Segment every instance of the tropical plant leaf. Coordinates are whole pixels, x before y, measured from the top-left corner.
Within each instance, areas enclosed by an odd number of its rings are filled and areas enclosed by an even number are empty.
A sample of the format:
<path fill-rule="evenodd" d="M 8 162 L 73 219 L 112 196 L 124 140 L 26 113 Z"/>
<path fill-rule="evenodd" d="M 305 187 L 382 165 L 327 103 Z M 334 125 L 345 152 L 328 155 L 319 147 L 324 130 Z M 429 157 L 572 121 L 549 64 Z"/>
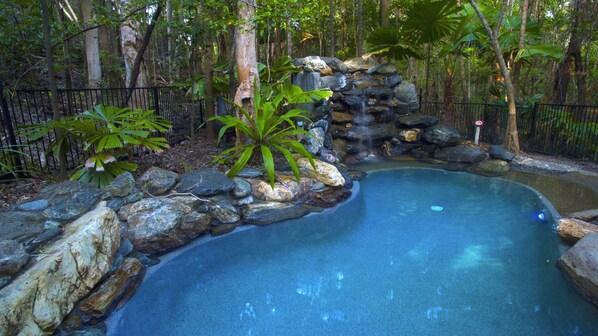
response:
<path fill-rule="evenodd" d="M 266 170 L 266 172 L 271 188 L 274 189 L 275 177 L 274 161 L 272 153 L 269 147 L 268 147 L 264 145 L 260 145 L 260 151 L 261 149 L 263 163 Z"/>

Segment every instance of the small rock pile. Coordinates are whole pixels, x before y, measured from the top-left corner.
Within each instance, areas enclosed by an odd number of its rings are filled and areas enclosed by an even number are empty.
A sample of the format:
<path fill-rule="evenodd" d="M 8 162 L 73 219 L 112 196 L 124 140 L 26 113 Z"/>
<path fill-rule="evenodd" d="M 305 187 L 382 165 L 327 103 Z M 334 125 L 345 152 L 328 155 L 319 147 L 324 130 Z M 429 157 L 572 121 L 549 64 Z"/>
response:
<path fill-rule="evenodd" d="M 230 232 L 240 225 L 249 224 L 263 225 L 298 217 L 333 206 L 350 197 L 352 184 L 349 174 L 340 167 L 315 159 L 316 169 L 311 166 L 308 160 L 299 158 L 297 162 L 302 172 L 301 182 L 297 182 L 291 172 L 277 171 L 274 188 L 265 180 L 263 171 L 256 169 L 246 169 L 231 180 L 215 168 L 203 168 L 180 175 L 157 167 L 150 168 L 136 181 L 130 173 L 121 174 L 108 187 L 100 189 L 88 184 L 70 181 L 48 186 L 42 191 L 40 199 L 16 205 L 9 211 L 0 213 L 0 302 L 5 312 L 0 317 L 0 334 L 16 334 L 47 335 L 59 328 L 65 336 L 83 328 L 102 335 L 104 329 L 102 322 L 112 310 L 130 298 L 143 279 L 147 267 L 158 263 L 160 255 L 184 245 L 203 234 L 220 235 Z"/>

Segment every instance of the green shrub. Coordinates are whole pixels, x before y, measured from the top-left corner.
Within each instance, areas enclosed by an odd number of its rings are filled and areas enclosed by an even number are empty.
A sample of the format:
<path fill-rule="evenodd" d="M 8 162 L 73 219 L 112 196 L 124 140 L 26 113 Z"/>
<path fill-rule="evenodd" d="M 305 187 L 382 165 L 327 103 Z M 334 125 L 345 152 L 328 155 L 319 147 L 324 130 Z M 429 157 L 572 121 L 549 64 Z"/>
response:
<path fill-rule="evenodd" d="M 63 152 L 68 152 L 74 144 L 81 143 L 87 155 L 87 159 L 77 171 L 72 175 L 71 180 L 76 180 L 92 183 L 100 187 L 108 185 L 112 179 L 126 171 L 134 171 L 137 167 L 135 163 L 119 161 L 120 158 L 126 154 L 130 157 L 135 146 L 156 151 L 161 151 L 169 146 L 166 140 L 162 137 L 152 137 L 151 133 L 157 131 L 166 131 L 171 127 L 171 123 L 160 116 L 154 114 L 152 110 L 122 108 L 111 106 L 97 105 L 91 110 L 87 110 L 76 116 L 63 117 L 59 121 L 53 120 L 43 123 L 24 127 L 21 133 L 31 140 L 37 140 L 47 135 L 55 129 L 61 129 L 63 137 L 52 142 L 51 150 L 56 156 Z"/>
<path fill-rule="evenodd" d="M 252 115 L 241 106 L 235 104 L 247 121 L 230 115 L 213 117 L 209 120 L 216 120 L 224 124 L 218 135 L 219 142 L 229 128 L 234 128 L 249 139 L 249 143 L 238 145 L 224 151 L 214 158 L 214 162 L 227 163 L 236 160 L 227 175 L 232 178 L 245 166 L 250 159 L 256 155 L 260 155 L 271 186 L 274 187 L 274 157 L 273 152 L 280 152 L 289 164 L 297 181 L 300 182 L 300 173 L 292 151 L 309 159 L 311 165 L 315 166 L 312 156 L 296 138 L 301 135 L 312 136 L 309 132 L 296 128 L 295 119 L 302 119 L 309 120 L 306 116 L 308 110 L 293 108 L 286 112 L 282 112 L 293 104 L 304 103 L 310 103 L 316 100 L 329 98 L 333 93 L 328 89 L 321 89 L 305 92 L 298 86 L 287 84 L 272 86 L 264 86 L 260 94 L 257 90 L 254 99 L 255 115 Z"/>

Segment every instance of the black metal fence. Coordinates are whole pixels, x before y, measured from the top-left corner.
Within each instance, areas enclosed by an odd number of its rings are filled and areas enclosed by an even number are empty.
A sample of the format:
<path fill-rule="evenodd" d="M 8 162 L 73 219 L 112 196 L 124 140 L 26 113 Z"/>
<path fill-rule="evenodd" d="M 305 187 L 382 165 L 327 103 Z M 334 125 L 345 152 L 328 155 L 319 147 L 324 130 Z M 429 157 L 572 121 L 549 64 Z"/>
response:
<path fill-rule="evenodd" d="M 32 142 L 19 134 L 19 128 L 26 125 L 36 124 L 46 122 L 52 118 L 50 100 L 51 94 L 49 90 L 17 90 L 0 96 L 0 106 L 1 110 L 0 121 L 0 166 L 2 163 L 30 171 L 51 173 L 58 168 L 58 158 L 51 154 L 50 147 L 54 135 L 52 134 L 37 141 Z M 134 88 L 129 104 L 130 107 L 154 110 L 158 114 L 172 122 L 173 128 L 163 135 L 172 145 L 187 138 L 203 121 L 203 112 L 202 103 L 194 102 L 185 95 L 185 91 L 172 87 Z M 127 89 L 121 88 L 103 88 L 101 89 L 84 89 L 58 90 L 59 108 L 63 116 L 75 115 L 100 104 L 107 105 L 122 106 Z M 79 165 L 83 154 L 81 148 L 72 148 L 67 156 L 69 169 Z"/>
<path fill-rule="evenodd" d="M 523 150 L 553 155 L 559 155 L 584 160 L 598 161 L 598 106 L 540 104 L 536 103 L 533 107 L 517 106 L 517 122 L 520 144 Z M 473 139 L 475 130 L 474 121 L 479 120 L 485 120 L 481 132 L 481 139 L 489 143 L 498 144 L 503 143 L 506 130 L 507 118 L 507 106 L 494 104 L 468 103 L 453 103 L 450 113 L 447 113 L 444 103 L 432 102 L 423 102 L 419 108 L 422 113 L 440 118 L 442 122 L 456 129 L 466 138 Z"/>

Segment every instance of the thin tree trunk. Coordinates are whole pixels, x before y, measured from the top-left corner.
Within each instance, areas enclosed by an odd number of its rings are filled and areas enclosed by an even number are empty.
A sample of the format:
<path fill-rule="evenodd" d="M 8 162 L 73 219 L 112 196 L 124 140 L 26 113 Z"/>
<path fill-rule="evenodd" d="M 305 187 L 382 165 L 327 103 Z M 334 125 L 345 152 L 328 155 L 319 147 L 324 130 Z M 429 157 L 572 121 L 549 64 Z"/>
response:
<path fill-rule="evenodd" d="M 357 44 L 356 53 L 357 57 L 361 57 L 363 53 L 363 0 L 358 0 L 357 3 L 358 3 L 357 14 Z"/>
<path fill-rule="evenodd" d="M 162 9 L 162 2 L 158 2 L 158 6 L 151 19 L 151 21 L 147 28 L 139 49 L 137 52 L 131 71 L 131 76 L 128 81 L 127 88 L 128 88 L 124 106 L 127 105 L 130 99 L 133 91 L 136 86 L 136 84 L 140 84 L 140 86 L 145 86 L 145 78 L 139 74 L 143 71 L 142 70 L 143 57 L 148 45 L 154 28 L 158 19 L 159 19 Z M 140 82 L 139 77 L 142 77 Z"/>
<path fill-rule="evenodd" d="M 504 145 L 506 149 L 517 155 L 520 151 L 517 124 L 517 114 L 515 102 L 515 96 L 514 89 L 510 74 L 503 56 L 501 48 L 498 41 L 498 32 L 500 28 L 500 19 L 495 30 L 492 29 L 482 12 L 480 10 L 475 0 L 468 0 L 482 22 L 488 33 L 502 74 L 505 80 L 507 94 L 508 114 L 506 136 Z M 502 18 L 508 0 L 503 0 L 499 17 Z"/>
<path fill-rule="evenodd" d="M 172 84 L 173 81 L 172 74 L 174 66 L 173 61 L 173 48 L 172 29 L 171 24 L 172 26 L 173 17 L 172 4 L 172 0 L 166 0 L 166 6 L 165 11 L 166 9 L 167 31 L 167 50 L 168 68 L 169 80 Z"/>
<path fill-rule="evenodd" d="M 330 45 L 329 50 L 329 56 L 331 57 L 335 57 L 335 33 L 334 26 L 335 28 L 334 11 L 334 0 L 330 0 L 329 5 L 329 41 Z"/>
<path fill-rule="evenodd" d="M 522 21 L 521 19 L 520 29 L 518 49 L 522 51 L 525 47 L 525 39 L 526 25 L 528 13 L 529 0 L 522 0 L 521 9 L 521 15 Z M 515 97 L 517 97 L 517 93 L 520 91 L 519 86 L 519 80 L 521 71 L 522 63 L 521 59 L 515 63 L 513 69 L 513 84 L 515 91 Z"/>
<path fill-rule="evenodd" d="M 288 16 L 286 19 L 286 48 L 287 56 L 292 57 L 293 42 L 292 41 L 292 29 L 290 19 Z M 256 1 L 250 0 L 251 1 L 255 2 Z"/>
<path fill-rule="evenodd" d="M 120 72 L 118 70 L 117 64 L 122 64 L 122 58 L 120 58 L 118 45 L 117 43 L 118 39 L 115 27 L 109 24 L 104 24 L 99 29 L 99 43 L 100 49 L 105 56 L 100 58 L 103 75 L 103 82 L 108 87 L 122 87 L 122 80 Z M 107 17 L 111 19 L 114 15 L 114 11 L 112 7 L 112 1 L 108 0 L 100 0 L 100 4 L 104 7 L 107 12 Z"/>
<path fill-rule="evenodd" d="M 85 31 L 85 49 L 88 79 L 88 86 L 91 88 L 98 88 L 100 84 L 102 77 L 100 58 L 98 28 Z M 96 17 L 92 13 L 94 12 L 93 8 L 92 0 L 81 0 L 80 3 L 82 13 L 82 17 L 84 25 L 90 25 Z"/>
<path fill-rule="evenodd" d="M 380 26 L 384 28 L 388 28 L 388 14 L 389 0 L 380 0 Z"/>
<path fill-rule="evenodd" d="M 256 0 L 238 0 L 238 10 L 239 24 L 235 36 L 236 63 L 239 83 L 234 100 L 236 104 L 244 108 L 251 116 L 255 115 L 254 98 L 255 90 L 260 90 L 255 86 L 259 84 L 259 75 L 257 69 L 256 40 L 254 17 L 256 4 Z M 244 139 L 241 133 L 237 132 L 236 145 L 242 145 L 247 139 Z M 237 110 L 236 117 L 243 120 L 245 119 L 241 112 Z M 287 36 L 291 31 L 287 28 Z"/>
<path fill-rule="evenodd" d="M 61 118 L 61 113 L 59 107 L 59 99 L 55 80 L 53 47 L 51 39 L 50 15 L 47 0 L 41 0 L 42 13 L 44 37 L 44 45 L 46 54 L 46 58 L 48 77 L 48 84 L 51 95 L 50 103 L 53 116 L 53 119 L 57 121 Z M 66 152 L 61 151 L 59 155 L 59 175 L 61 179 L 65 179 L 67 177 L 66 168 L 67 163 Z M 56 128 L 54 131 L 57 139 L 62 139 L 63 135 L 60 129 Z"/>
<path fill-rule="evenodd" d="M 204 53 L 204 58 L 203 69 L 205 77 L 205 91 L 206 95 L 205 99 L 206 113 L 206 120 L 215 116 L 214 92 L 213 87 L 213 66 L 211 45 L 208 50 Z M 213 121 L 207 121 L 206 126 L 206 131 L 207 141 L 213 144 L 216 140 L 216 133 L 215 126 Z"/>

